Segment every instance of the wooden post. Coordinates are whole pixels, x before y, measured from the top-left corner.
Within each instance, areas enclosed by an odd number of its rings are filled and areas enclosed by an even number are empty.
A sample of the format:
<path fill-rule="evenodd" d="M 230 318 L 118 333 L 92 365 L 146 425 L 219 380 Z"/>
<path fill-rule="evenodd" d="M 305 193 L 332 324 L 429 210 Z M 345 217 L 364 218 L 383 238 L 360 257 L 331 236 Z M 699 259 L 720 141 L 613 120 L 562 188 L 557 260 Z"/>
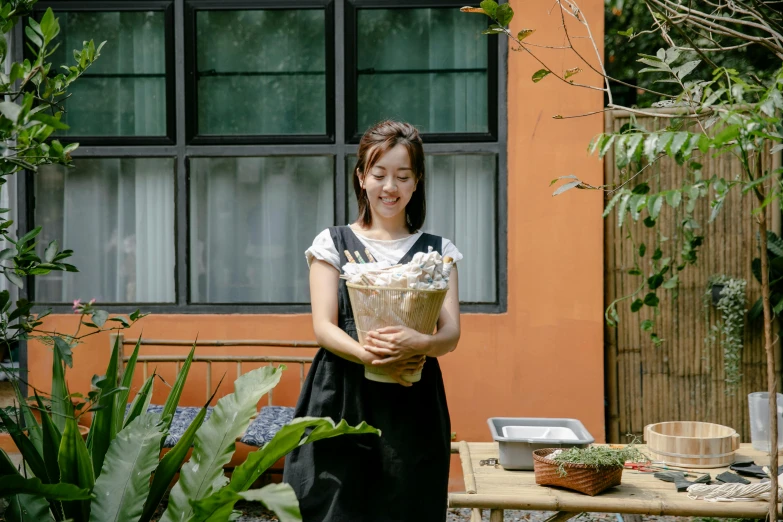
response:
<path fill-rule="evenodd" d="M 490 511 L 490 515 L 489 522 L 503 522 L 504 520 L 504 510 L 502 509 L 491 509 Z"/>

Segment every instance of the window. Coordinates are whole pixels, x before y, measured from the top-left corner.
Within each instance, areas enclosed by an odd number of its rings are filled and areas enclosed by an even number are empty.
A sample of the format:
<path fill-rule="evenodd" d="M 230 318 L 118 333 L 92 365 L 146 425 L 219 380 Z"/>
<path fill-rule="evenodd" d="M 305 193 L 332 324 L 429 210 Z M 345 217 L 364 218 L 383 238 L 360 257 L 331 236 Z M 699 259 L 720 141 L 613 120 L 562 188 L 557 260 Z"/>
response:
<path fill-rule="evenodd" d="M 82 144 L 109 143 L 172 143 L 174 138 L 173 61 L 172 31 L 173 7 L 172 2 L 140 0 L 136 2 L 53 2 L 36 4 L 38 18 L 49 5 L 55 10 L 60 24 L 59 46 L 51 57 L 52 64 L 62 65 L 73 61 L 72 49 L 81 49 L 83 41 L 107 42 L 99 59 L 70 90 L 72 96 L 66 100 L 64 121 L 71 128 L 58 134 L 63 141 L 77 140 Z"/>
<path fill-rule="evenodd" d="M 51 6 L 60 21 L 62 45 L 52 59 L 58 67 L 84 39 L 107 40 L 97 64 L 78 83 L 67 103 L 66 122 L 72 127 L 54 137 L 79 142 L 73 170 L 49 165 L 28 178 L 26 208 L 35 225 L 44 226 L 39 249 L 55 238 L 72 250 L 79 273 L 54 273 L 35 280 L 34 299 L 64 309 L 71 300 L 95 298 L 109 307 L 138 303 L 153 311 L 189 313 L 227 313 L 306 312 L 309 308 L 308 272 L 303 254 L 315 235 L 328 226 L 345 224 L 356 218 L 352 179 L 359 137 L 370 124 L 387 117 L 412 122 L 423 133 L 426 155 L 428 210 L 425 230 L 451 238 L 466 257 L 460 266 L 460 298 L 466 311 L 505 311 L 505 115 L 505 41 L 480 34 L 489 19 L 459 13 L 462 0 L 41 0 L 36 6 L 38 16 Z"/>

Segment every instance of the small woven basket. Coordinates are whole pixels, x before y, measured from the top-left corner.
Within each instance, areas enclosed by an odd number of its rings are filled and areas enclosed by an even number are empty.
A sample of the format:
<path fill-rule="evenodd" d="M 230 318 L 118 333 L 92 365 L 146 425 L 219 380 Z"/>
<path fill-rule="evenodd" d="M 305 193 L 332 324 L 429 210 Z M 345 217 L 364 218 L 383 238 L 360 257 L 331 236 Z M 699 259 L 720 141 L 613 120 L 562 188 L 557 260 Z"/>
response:
<path fill-rule="evenodd" d="M 359 285 L 351 283 L 346 283 L 353 311 L 359 342 L 364 345 L 367 332 L 389 326 L 406 326 L 421 333 L 430 334 L 434 332 L 443 302 L 448 290 L 425 290 Z M 382 369 L 365 365 L 365 377 L 376 382 L 395 383 Z M 418 382 L 421 378 L 421 372 L 402 377 L 409 382 Z"/>
<path fill-rule="evenodd" d="M 537 484 L 541 485 L 562 487 L 573 490 L 592 496 L 596 495 L 611 487 L 621 485 L 623 466 L 610 466 L 596 467 L 583 464 L 564 464 L 563 468 L 568 473 L 562 477 L 558 472 L 560 465 L 546 457 L 557 449 L 555 448 L 547 448 L 533 451 L 535 480 Z"/>

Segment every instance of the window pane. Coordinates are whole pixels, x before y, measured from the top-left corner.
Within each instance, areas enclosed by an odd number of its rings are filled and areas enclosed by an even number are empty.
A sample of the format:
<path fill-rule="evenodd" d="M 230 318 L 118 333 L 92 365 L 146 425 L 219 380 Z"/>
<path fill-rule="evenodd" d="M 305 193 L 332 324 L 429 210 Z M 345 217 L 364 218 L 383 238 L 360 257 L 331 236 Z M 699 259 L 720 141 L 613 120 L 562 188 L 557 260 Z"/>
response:
<path fill-rule="evenodd" d="M 460 301 L 478 303 L 496 301 L 497 258 L 496 229 L 496 156 L 487 154 L 465 155 L 437 155 L 431 154 L 426 157 L 426 182 L 427 214 L 423 230 L 452 240 L 465 257 L 459 264 L 459 279 Z M 358 218 L 357 205 L 351 176 L 356 162 L 355 155 L 347 157 L 349 221 L 353 222 Z"/>
<path fill-rule="evenodd" d="M 73 65 L 73 49 L 81 49 L 84 41 L 94 40 L 95 44 L 106 41 L 99 59 L 68 89 L 72 96 L 65 103 L 66 112 L 64 120 L 71 128 L 66 131 L 57 131 L 61 135 L 96 136 L 164 136 L 166 132 L 166 92 L 165 15 L 161 11 L 135 12 L 57 12 L 62 32 L 58 38 L 60 45 L 52 59 L 57 66 L 62 64 Z"/>
<path fill-rule="evenodd" d="M 326 134 L 326 93 L 325 12 L 321 10 L 254 10 L 250 11 L 197 11 L 197 61 L 198 135 L 257 135 Z"/>
<path fill-rule="evenodd" d="M 38 246 L 40 255 L 51 240 L 56 239 L 62 248 L 75 250 L 70 262 L 76 265 L 80 273 L 54 272 L 36 279 L 35 300 L 43 302 L 67 302 L 77 299 L 95 299 L 104 303 L 175 302 L 174 193 L 174 158 L 79 159 L 74 170 L 58 166 L 42 166 L 36 175 L 35 191 L 36 195 L 35 224 L 43 227 Z"/>
<path fill-rule="evenodd" d="M 357 14 L 358 98 L 358 131 L 362 132 L 376 122 L 388 118 L 392 118 L 410 122 L 425 133 L 488 132 L 487 81 L 487 37 L 479 33 L 486 28 L 486 18 L 479 16 L 466 16 L 457 9 L 360 9 Z"/>
<path fill-rule="evenodd" d="M 190 258 L 191 302 L 234 303 L 309 303 L 308 273 L 304 253 L 318 233 L 333 223 L 334 209 L 334 159 L 330 156 L 301 157 L 193 158 L 190 163 Z"/>

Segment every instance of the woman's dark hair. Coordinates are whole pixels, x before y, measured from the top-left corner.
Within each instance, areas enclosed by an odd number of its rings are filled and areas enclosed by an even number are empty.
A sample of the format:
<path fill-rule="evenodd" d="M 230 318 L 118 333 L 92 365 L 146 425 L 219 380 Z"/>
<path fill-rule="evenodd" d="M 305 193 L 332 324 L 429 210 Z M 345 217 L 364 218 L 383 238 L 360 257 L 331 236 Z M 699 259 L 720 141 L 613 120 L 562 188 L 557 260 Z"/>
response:
<path fill-rule="evenodd" d="M 407 228 L 412 234 L 422 227 L 426 216 L 425 183 L 425 167 L 422 141 L 417 130 L 411 124 L 389 120 L 378 123 L 366 131 L 361 139 L 358 151 L 358 160 L 354 170 L 353 184 L 358 204 L 358 221 L 365 227 L 372 225 L 372 216 L 366 192 L 363 188 L 358 173 L 365 175 L 384 154 L 396 146 L 401 144 L 405 146 L 408 152 L 416 184 L 416 189 L 413 194 L 405 209 Z"/>

